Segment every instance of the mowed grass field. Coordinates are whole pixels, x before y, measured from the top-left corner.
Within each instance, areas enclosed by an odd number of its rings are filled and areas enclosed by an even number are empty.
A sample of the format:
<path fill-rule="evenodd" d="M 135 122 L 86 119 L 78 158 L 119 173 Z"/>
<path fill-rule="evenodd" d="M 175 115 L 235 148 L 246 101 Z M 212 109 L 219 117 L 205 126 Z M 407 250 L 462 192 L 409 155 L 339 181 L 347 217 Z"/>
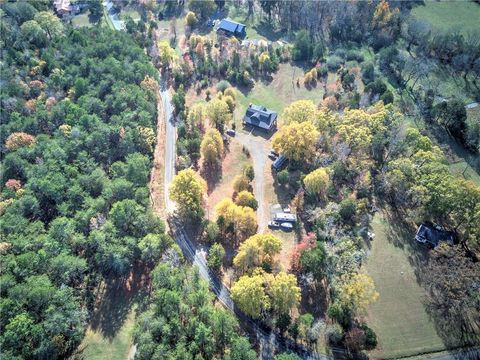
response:
<path fill-rule="evenodd" d="M 134 310 L 131 310 L 123 325 L 113 338 L 110 339 L 105 337 L 99 330 L 93 330 L 89 327 L 79 348 L 84 350 L 81 352 L 84 360 L 110 360 L 114 359 L 123 360 L 127 360 L 128 358 L 130 348 L 132 345 L 132 338 L 135 319 Z"/>
<path fill-rule="evenodd" d="M 424 298 L 426 294 L 423 288 L 418 284 L 414 270 L 409 261 L 410 249 L 395 246 L 390 240 L 392 232 L 391 226 L 380 213 L 376 213 L 372 223 L 373 232 L 377 235 L 372 242 L 371 252 L 364 267 L 373 280 L 380 295 L 378 300 L 369 306 L 367 322 L 369 326 L 373 328 L 377 335 L 379 343 L 377 349 L 371 353 L 373 358 L 395 358 L 444 350 L 445 346 L 436 332 L 433 321 L 428 316 L 423 303 Z"/>
<path fill-rule="evenodd" d="M 284 108 L 294 101 L 304 99 L 311 100 L 317 105 L 323 99 L 324 89 L 322 84 L 319 80 L 316 87 L 307 88 L 303 85 L 304 69 L 291 63 L 280 63 L 278 71 L 274 74 L 271 81 L 256 81 L 254 87 L 248 91 L 237 91 L 237 100 L 238 104 L 235 113 L 236 120 L 242 119 L 246 109 L 250 103 L 262 105 L 281 114 Z M 300 78 L 300 86 L 296 85 L 297 78 Z M 241 121 L 237 121 L 237 126 L 241 124 Z M 279 119 L 281 123 L 281 116 Z"/>
<path fill-rule="evenodd" d="M 424 20 L 430 23 L 434 28 L 445 31 L 451 30 L 453 28 L 458 29 L 461 33 L 466 34 L 476 31 L 480 31 L 480 5 L 469 0 L 461 1 L 458 0 L 454 1 L 425 1 L 425 5 L 415 6 L 410 14 L 417 19 Z"/>

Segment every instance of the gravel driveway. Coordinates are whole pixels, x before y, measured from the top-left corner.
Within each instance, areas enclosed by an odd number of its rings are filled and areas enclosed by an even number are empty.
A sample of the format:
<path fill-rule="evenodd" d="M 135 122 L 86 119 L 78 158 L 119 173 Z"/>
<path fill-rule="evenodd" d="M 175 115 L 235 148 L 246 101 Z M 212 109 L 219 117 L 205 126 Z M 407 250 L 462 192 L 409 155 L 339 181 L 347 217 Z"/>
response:
<path fill-rule="evenodd" d="M 253 190 L 259 205 L 257 212 L 258 232 L 264 232 L 267 228 L 268 221 L 266 215 L 269 210 L 269 204 L 266 204 L 264 199 L 265 189 L 265 174 L 266 166 L 270 164 L 268 157 L 270 142 L 263 137 L 255 134 L 255 130 L 250 134 L 242 132 L 237 132 L 235 136 L 236 140 L 248 150 L 252 159 L 255 175 Z"/>

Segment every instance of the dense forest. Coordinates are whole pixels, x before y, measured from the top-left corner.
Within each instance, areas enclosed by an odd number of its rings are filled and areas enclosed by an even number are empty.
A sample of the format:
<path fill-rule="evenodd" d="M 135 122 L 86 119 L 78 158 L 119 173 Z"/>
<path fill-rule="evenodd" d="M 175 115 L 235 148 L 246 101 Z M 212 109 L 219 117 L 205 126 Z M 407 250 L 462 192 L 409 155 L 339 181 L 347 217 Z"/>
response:
<path fill-rule="evenodd" d="M 156 73 L 144 53 L 127 34 L 98 28 L 88 30 L 68 29 L 51 13 L 39 11 L 27 3 L 6 4 L 2 17 L 1 130 L 2 180 L 1 225 L 2 231 L 1 256 L 1 298 L 0 345 L 3 355 L 11 358 L 40 359 L 63 358 L 74 349 L 82 339 L 85 325 L 94 305 L 94 288 L 103 279 L 126 277 L 134 263 L 152 256 L 152 248 L 161 251 L 172 242 L 164 233 L 164 224 L 149 211 L 148 183 L 156 118 L 155 93 Z"/>
<path fill-rule="evenodd" d="M 480 242 L 480 190 L 477 171 L 480 166 L 480 116 L 471 114 L 480 99 L 480 43 L 476 34 L 453 29 L 439 32 L 430 24 L 412 16 L 412 10 L 424 2 L 378 1 L 365 2 L 269 1 L 149 1 L 119 0 L 109 5 L 93 0 L 74 16 L 62 16 L 49 0 L 0 2 L 0 349 L 7 360 L 81 358 L 81 345 L 102 305 L 101 290 L 120 283 L 129 287 L 135 278 L 142 278 L 140 295 L 119 316 L 121 323 L 128 312 L 134 314 L 128 341 L 136 359 L 203 359 L 252 360 L 259 357 L 250 340 L 262 351 L 262 329 L 270 331 L 271 354 L 277 360 L 300 359 L 293 353 L 278 353 L 291 345 L 315 353 L 337 351 L 356 359 L 379 351 L 385 338 L 371 314 L 372 304 L 389 295 L 371 273 L 394 270 L 402 281 L 405 267 L 377 269 L 367 267 L 377 242 L 373 222 L 383 221 L 381 229 L 391 225 L 396 233 L 383 241 L 408 257 L 415 283 L 422 313 L 432 319 L 443 349 L 476 346 L 480 340 L 480 321 L 478 289 Z M 279 116 L 271 133 L 257 133 L 243 122 L 245 110 L 254 103 Z M 176 207 L 168 216 L 169 227 L 152 208 L 154 182 Z M 420 223 L 452 238 L 429 246 L 414 240 Z M 244 40 L 217 29 L 220 19 L 230 17 L 248 24 Z M 165 119 L 176 129 L 174 162 L 167 165 L 164 132 Z M 170 167 L 176 175 L 170 184 L 152 176 Z M 440 82 L 446 78 L 458 93 L 446 95 Z M 215 297 L 217 283 L 230 305 L 222 306 Z M 289 224 L 275 222 L 277 212 L 296 219 Z M 259 328 L 244 336 L 246 320 Z M 276 161 L 282 156 L 284 164 L 271 170 L 269 159 Z M 187 264 L 190 251 L 201 270 Z M 112 24 L 113 14 L 121 18 L 122 30 Z M 182 225 L 185 238 L 170 237 Z M 81 16 L 89 21 L 81 27 L 73 23 Z M 457 163 L 466 164 L 463 173 L 453 170 Z"/>

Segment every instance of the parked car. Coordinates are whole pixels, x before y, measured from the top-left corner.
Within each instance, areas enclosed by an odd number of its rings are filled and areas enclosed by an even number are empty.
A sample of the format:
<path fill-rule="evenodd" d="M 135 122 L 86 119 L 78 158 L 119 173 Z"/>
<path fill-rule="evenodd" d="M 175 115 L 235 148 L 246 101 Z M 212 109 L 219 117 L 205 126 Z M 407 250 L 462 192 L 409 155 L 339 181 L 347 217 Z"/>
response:
<path fill-rule="evenodd" d="M 287 159 L 284 155 L 280 155 L 274 162 L 272 165 L 273 169 L 278 172 L 279 171 L 281 170 L 286 163 Z"/>
<path fill-rule="evenodd" d="M 279 155 L 279 153 L 275 151 L 272 149 L 271 148 L 270 153 L 276 157 L 280 156 Z"/>
<path fill-rule="evenodd" d="M 269 221 L 268 223 L 268 227 L 272 229 L 278 229 L 280 227 L 280 223 L 279 223 L 275 221 Z"/>
<path fill-rule="evenodd" d="M 228 129 L 226 132 L 228 135 L 234 137 L 236 135 L 236 131 L 232 129 Z"/>
<path fill-rule="evenodd" d="M 273 161 L 275 161 L 277 158 L 277 156 L 271 153 L 267 156 Z"/>
<path fill-rule="evenodd" d="M 283 207 L 283 212 L 286 213 L 291 213 L 291 211 L 289 207 L 288 206 L 284 208 Z"/>
<path fill-rule="evenodd" d="M 282 228 L 286 230 L 290 230 L 293 229 L 293 225 L 292 223 L 284 222 L 285 223 L 281 223 L 280 226 Z"/>

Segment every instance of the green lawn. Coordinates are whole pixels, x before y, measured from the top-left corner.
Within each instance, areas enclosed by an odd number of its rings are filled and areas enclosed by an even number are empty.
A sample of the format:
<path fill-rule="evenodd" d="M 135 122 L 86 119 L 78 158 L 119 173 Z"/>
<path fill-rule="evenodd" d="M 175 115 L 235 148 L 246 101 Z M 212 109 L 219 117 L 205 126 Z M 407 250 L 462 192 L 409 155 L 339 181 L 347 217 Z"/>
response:
<path fill-rule="evenodd" d="M 134 310 L 131 310 L 123 325 L 112 339 L 105 338 L 100 331 L 95 331 L 88 327 L 84 340 L 78 349 L 83 349 L 82 354 L 84 360 L 108 360 L 112 359 L 119 360 L 126 360 L 132 343 L 132 339 L 135 317 Z"/>
<path fill-rule="evenodd" d="M 84 13 L 82 13 L 77 15 L 72 18 L 72 25 L 75 27 L 88 27 L 92 26 L 89 19 L 90 12 L 88 11 Z"/>
<path fill-rule="evenodd" d="M 273 75 L 273 80 L 270 82 L 257 81 L 251 90 L 247 92 L 237 92 L 237 97 L 238 105 L 235 114 L 237 120 L 241 118 L 250 103 L 260 104 L 272 110 L 276 111 L 280 114 L 284 108 L 294 101 L 302 99 L 307 99 L 311 100 L 317 105 L 322 100 L 324 91 L 322 84 L 318 82 L 317 87 L 313 87 L 309 89 L 301 85 L 297 88 L 296 81 L 297 78 L 303 79 L 304 74 L 304 70 L 298 66 L 287 63 L 280 64 L 278 72 Z"/>
<path fill-rule="evenodd" d="M 373 232 L 377 235 L 372 243 L 372 247 L 364 268 L 373 279 L 380 295 L 378 300 L 369 306 L 367 323 L 376 332 L 379 342 L 377 349 L 372 353 L 374 358 L 392 358 L 401 357 L 423 353 L 443 350 L 445 347 L 441 339 L 436 333 L 433 322 L 429 319 L 423 303 L 425 291 L 417 282 L 414 270 L 409 260 L 412 249 L 395 246 L 393 242 L 395 237 L 400 235 L 392 231 L 392 227 L 380 214 L 376 214 L 372 222 Z"/>
<path fill-rule="evenodd" d="M 457 28 L 464 34 L 475 31 L 480 31 L 479 18 L 480 20 L 480 5 L 470 1 L 460 1 L 426 1 L 424 6 L 421 5 L 414 8 L 411 13 L 415 18 L 427 21 L 434 27 L 441 30 L 450 30 L 453 28 Z"/>
<path fill-rule="evenodd" d="M 461 161 L 459 162 L 453 163 L 449 165 L 450 171 L 454 174 L 465 177 L 465 179 L 473 181 L 475 183 L 480 186 L 480 175 L 465 161 Z"/>
<path fill-rule="evenodd" d="M 125 20 L 127 16 L 130 16 L 133 20 L 137 22 L 138 21 L 142 18 L 141 17 L 139 13 L 135 8 L 128 7 L 122 9 L 120 15 L 120 19 Z"/>

